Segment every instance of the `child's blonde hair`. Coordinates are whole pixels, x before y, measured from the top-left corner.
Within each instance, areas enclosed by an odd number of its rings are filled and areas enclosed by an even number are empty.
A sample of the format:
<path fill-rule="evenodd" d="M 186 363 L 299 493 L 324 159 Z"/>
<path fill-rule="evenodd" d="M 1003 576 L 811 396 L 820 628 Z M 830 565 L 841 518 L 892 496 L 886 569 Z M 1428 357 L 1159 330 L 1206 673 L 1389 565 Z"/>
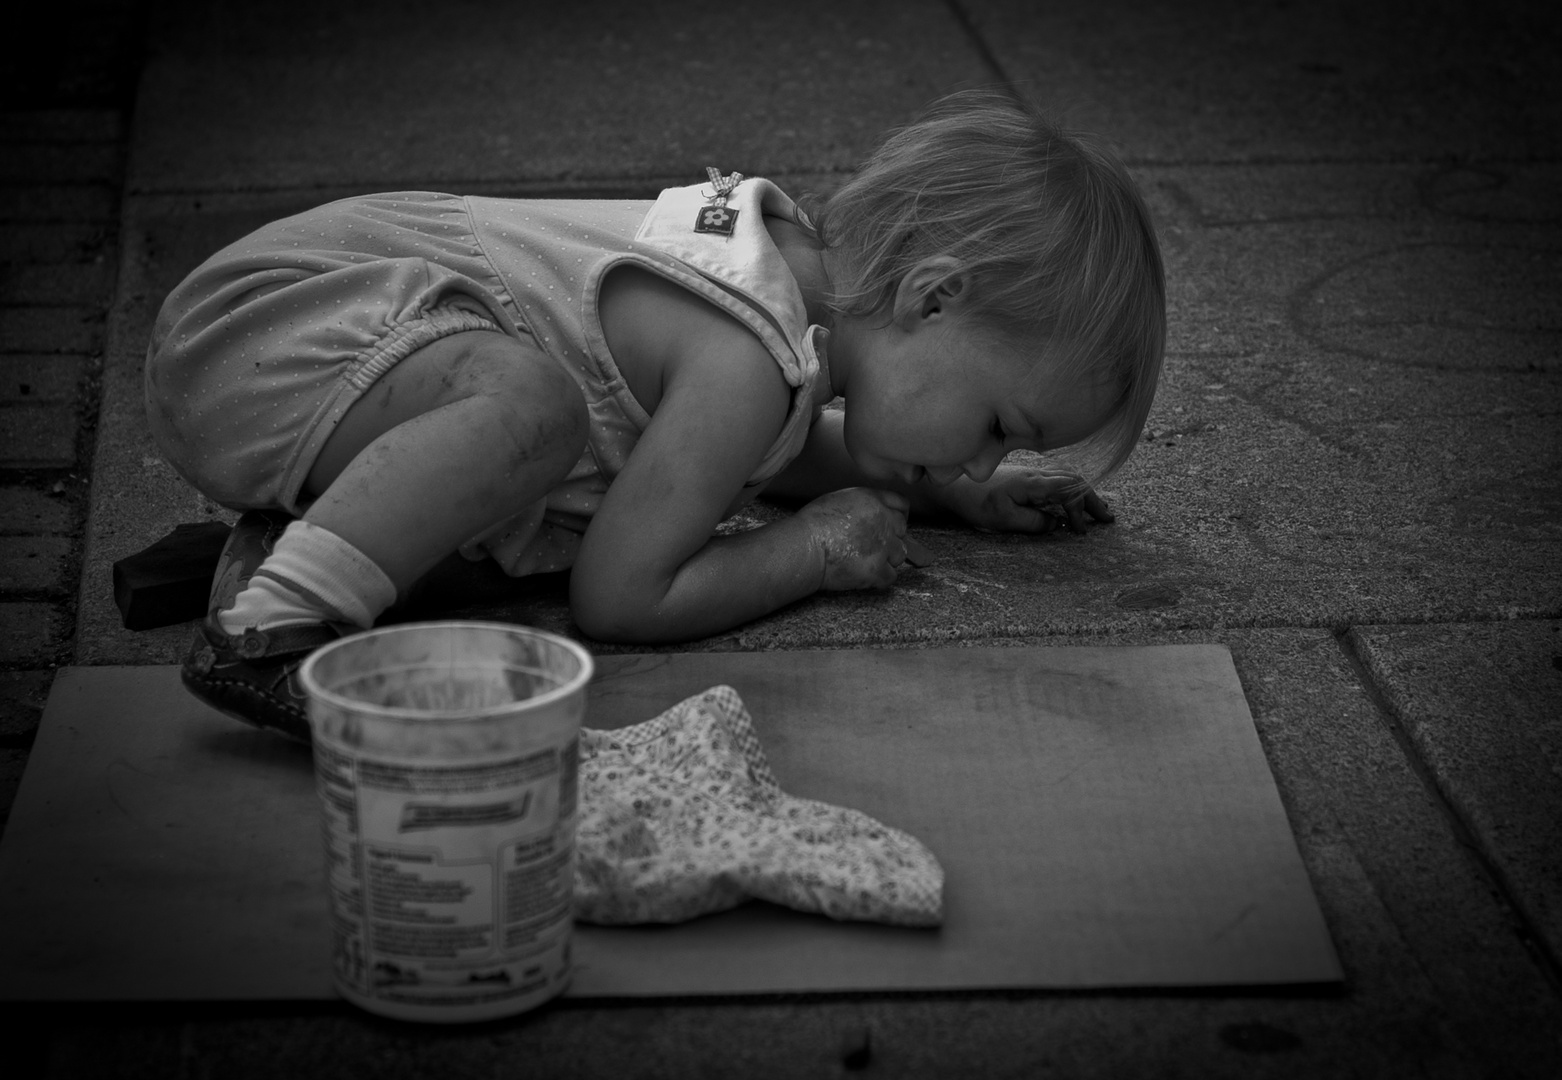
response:
<path fill-rule="evenodd" d="M 1123 164 L 1100 138 L 1062 130 L 1046 120 L 1034 107 L 998 91 L 974 90 L 942 98 L 912 125 L 891 134 L 844 186 L 826 200 L 803 203 L 833 261 L 833 311 L 850 316 L 891 315 L 898 282 L 923 258 L 950 256 L 972 281 L 967 310 L 985 327 L 1028 346 L 1040 338 L 1048 361 L 1080 372 L 1092 367 L 1122 388 L 1114 411 L 1104 426 L 1069 452 L 1069 463 L 1094 481 L 1114 472 L 1131 454 L 1153 400 L 1165 345 L 1165 275 L 1149 210 Z"/>

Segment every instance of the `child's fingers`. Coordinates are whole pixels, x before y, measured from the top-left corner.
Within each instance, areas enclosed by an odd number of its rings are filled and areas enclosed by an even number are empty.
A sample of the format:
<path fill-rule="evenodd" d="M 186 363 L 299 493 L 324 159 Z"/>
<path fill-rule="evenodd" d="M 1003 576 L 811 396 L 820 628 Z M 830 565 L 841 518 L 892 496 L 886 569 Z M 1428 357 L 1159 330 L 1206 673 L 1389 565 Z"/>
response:
<path fill-rule="evenodd" d="M 1078 492 L 1079 477 L 1065 474 L 1052 474 L 1037 477 L 1028 488 L 1027 494 L 1032 507 L 1055 506 L 1064 514 L 1064 522 L 1070 531 L 1083 534 L 1087 528 L 1086 515 L 1100 522 L 1112 522 L 1115 518 L 1100 495 L 1088 486 Z M 1048 521 L 1039 523 L 1026 531 L 1047 532 L 1058 522 L 1053 515 L 1047 514 Z"/>
<path fill-rule="evenodd" d="M 908 498 L 900 493 L 884 489 L 872 488 L 872 493 L 886 506 L 903 514 L 908 514 L 910 510 L 910 502 Z"/>
<path fill-rule="evenodd" d="M 1086 514 L 1100 522 L 1112 522 L 1114 518 L 1101 498 L 1093 491 L 1088 491 L 1083 495 L 1065 502 L 1064 507 L 1070 530 L 1077 533 L 1084 533 L 1087 527 Z"/>
<path fill-rule="evenodd" d="M 1115 518 L 1100 495 L 1093 490 L 1089 490 L 1083 498 L 1083 504 L 1086 511 L 1097 520 L 1103 522 L 1113 522 Z"/>
<path fill-rule="evenodd" d="M 1084 511 L 1082 505 L 1083 500 L 1070 500 L 1064 504 L 1063 508 L 1066 515 L 1069 530 L 1075 533 L 1082 534 L 1087 531 Z"/>
<path fill-rule="evenodd" d="M 1022 489 L 1031 503 L 1038 504 L 1063 501 L 1067 499 L 1081 497 L 1079 491 L 1082 485 L 1079 477 L 1064 473 L 1034 473 L 1024 478 Z"/>
<path fill-rule="evenodd" d="M 1047 505 L 1057 505 L 1052 503 L 1045 503 L 1038 505 L 1027 505 L 1015 502 L 1009 520 L 1002 526 L 1010 531 L 1030 533 L 1038 535 L 1044 535 L 1056 529 L 1061 519 L 1054 513 L 1042 508 Z"/>
<path fill-rule="evenodd" d="M 905 556 L 905 560 L 913 566 L 920 567 L 929 565 L 933 560 L 933 553 L 922 544 L 909 536 L 905 536 L 903 540 Z"/>

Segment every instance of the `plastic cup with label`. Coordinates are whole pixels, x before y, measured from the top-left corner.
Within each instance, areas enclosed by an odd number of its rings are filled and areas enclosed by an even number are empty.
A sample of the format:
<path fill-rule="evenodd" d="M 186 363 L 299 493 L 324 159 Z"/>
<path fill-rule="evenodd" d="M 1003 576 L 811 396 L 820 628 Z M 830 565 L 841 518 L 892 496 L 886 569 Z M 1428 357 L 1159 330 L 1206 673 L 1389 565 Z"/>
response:
<path fill-rule="evenodd" d="M 521 1013 L 557 995 L 568 983 L 579 735 L 593 662 L 587 650 L 563 637 L 523 627 L 476 622 L 398 624 L 347 637 L 316 650 L 300 669 L 310 706 L 317 788 L 322 809 L 336 986 L 349 1001 L 377 1014 L 422 1021 L 474 1021 Z"/>

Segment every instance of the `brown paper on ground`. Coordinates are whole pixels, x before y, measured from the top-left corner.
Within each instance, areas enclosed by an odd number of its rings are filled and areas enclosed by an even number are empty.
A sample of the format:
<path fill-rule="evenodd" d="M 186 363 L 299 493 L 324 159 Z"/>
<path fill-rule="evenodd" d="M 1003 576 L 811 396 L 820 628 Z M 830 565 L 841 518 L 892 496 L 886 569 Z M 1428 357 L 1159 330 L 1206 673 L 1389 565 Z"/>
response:
<path fill-rule="evenodd" d="M 733 684 L 745 700 L 783 789 L 858 809 L 919 837 L 946 867 L 946 924 L 937 932 L 840 923 L 757 904 L 674 927 L 578 928 L 572 997 L 812 991 L 1285 984 L 1336 981 L 1341 974 L 1226 650 L 1217 645 L 660 654 L 600 657 L 586 723 L 610 728 L 640 721 L 715 683 Z M 186 695 L 173 668 L 70 668 L 58 676 L 0 852 L 0 1000 L 308 999 L 332 996 L 319 826 L 308 750 L 234 723 Z"/>

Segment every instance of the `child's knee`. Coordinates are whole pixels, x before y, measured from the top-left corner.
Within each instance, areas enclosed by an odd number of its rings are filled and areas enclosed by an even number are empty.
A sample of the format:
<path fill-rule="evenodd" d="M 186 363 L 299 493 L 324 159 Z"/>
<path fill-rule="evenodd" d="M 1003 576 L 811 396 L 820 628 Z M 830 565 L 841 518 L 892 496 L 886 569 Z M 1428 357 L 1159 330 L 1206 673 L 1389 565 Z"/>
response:
<path fill-rule="evenodd" d="M 578 384 L 547 354 L 507 338 L 497 338 L 480 351 L 488 355 L 474 358 L 469 372 L 474 378 L 473 393 L 487 399 L 502 434 L 495 448 L 508 470 L 531 472 L 539 469 L 560 478 L 577 462 L 586 445 L 590 426 L 587 406 Z"/>
<path fill-rule="evenodd" d="M 586 448 L 589 432 L 589 413 L 579 385 L 550 358 L 538 353 L 529 358 L 526 366 L 533 369 L 526 381 L 526 394 L 520 404 L 521 422 L 535 433 L 530 439 L 522 440 L 523 452 L 529 457 L 540 457 L 562 476 L 575 464 Z"/>

